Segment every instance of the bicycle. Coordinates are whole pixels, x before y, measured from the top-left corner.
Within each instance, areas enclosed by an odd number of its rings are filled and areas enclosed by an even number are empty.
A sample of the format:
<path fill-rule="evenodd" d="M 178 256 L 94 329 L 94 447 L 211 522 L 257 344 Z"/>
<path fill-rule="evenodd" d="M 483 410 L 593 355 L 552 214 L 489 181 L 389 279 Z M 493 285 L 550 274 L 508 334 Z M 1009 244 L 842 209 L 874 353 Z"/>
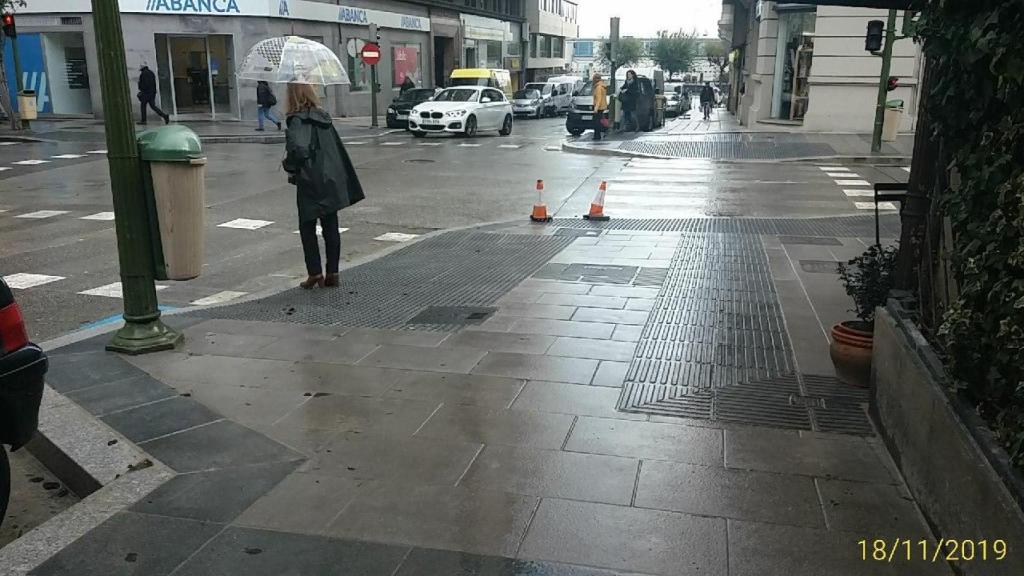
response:
<path fill-rule="evenodd" d="M 701 104 L 701 108 L 704 116 L 704 120 L 710 120 L 711 113 L 712 109 L 712 104 L 709 102 L 705 102 Z"/>

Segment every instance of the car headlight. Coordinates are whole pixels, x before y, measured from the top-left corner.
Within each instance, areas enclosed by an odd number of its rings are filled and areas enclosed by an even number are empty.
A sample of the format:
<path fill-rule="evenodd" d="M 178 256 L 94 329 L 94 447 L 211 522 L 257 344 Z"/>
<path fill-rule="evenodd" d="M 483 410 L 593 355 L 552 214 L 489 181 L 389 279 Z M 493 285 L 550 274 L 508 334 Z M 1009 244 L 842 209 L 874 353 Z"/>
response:
<path fill-rule="evenodd" d="M 455 117 L 459 117 L 463 116 L 467 114 L 467 110 L 463 109 L 458 110 L 454 110 L 446 112 L 444 116 Z"/>
<path fill-rule="evenodd" d="M 397 112 L 395 108 L 391 107 L 390 106 L 387 110 L 387 113 L 394 114 L 398 113 Z"/>

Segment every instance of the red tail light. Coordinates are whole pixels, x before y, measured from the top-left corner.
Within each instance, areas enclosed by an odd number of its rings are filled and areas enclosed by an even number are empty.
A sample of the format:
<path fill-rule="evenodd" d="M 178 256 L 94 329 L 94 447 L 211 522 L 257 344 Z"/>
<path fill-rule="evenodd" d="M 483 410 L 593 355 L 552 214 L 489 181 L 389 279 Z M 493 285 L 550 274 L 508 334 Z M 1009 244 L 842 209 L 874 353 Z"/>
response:
<path fill-rule="evenodd" d="M 4 354 L 10 353 L 23 347 L 29 342 L 22 315 L 18 306 L 16 303 L 12 303 L 0 309 L 0 351 Z"/>

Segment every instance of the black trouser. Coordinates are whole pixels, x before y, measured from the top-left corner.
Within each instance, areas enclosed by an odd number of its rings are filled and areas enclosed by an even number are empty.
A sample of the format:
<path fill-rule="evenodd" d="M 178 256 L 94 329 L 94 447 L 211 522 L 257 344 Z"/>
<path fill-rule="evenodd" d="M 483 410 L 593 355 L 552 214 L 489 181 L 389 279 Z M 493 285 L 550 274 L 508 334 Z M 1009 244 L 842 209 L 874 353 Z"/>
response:
<path fill-rule="evenodd" d="M 602 123 L 602 119 L 604 118 L 604 110 L 598 110 L 600 111 L 595 111 L 593 121 L 593 129 L 594 133 L 593 138 L 595 140 L 600 140 L 604 131 L 604 127 Z"/>
<path fill-rule="evenodd" d="M 143 99 L 140 103 L 141 113 L 141 123 L 147 123 L 147 105 L 162 118 L 166 118 L 167 116 L 155 103 L 155 96 Z"/>
<path fill-rule="evenodd" d="M 327 263 L 326 274 L 338 274 L 340 257 L 340 239 L 338 213 L 336 212 L 319 217 L 325 243 Z M 325 273 L 322 268 L 318 241 L 316 235 L 316 220 L 301 222 L 299 229 L 307 271 L 311 277 Z"/>

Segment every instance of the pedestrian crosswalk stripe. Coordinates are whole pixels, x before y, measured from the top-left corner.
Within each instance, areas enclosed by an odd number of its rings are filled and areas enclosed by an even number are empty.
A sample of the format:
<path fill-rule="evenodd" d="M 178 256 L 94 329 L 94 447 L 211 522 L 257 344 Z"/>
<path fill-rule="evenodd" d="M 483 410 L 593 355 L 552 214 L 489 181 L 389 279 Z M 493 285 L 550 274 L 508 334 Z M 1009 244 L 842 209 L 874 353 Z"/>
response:
<path fill-rule="evenodd" d="M 223 291 L 207 297 L 198 299 L 190 303 L 199 306 L 206 306 L 218 304 L 230 301 L 246 295 L 246 292 L 230 291 Z"/>
<path fill-rule="evenodd" d="M 498 145 L 498 148 L 511 149 L 517 149 L 521 147 L 521 145 L 503 144 L 502 145 Z"/>
<path fill-rule="evenodd" d="M 79 154 L 63 154 L 59 155 L 55 155 L 50 158 L 57 159 L 75 159 L 85 157 L 85 155 Z"/>
<path fill-rule="evenodd" d="M 829 172 L 844 172 L 849 171 L 849 168 L 840 166 L 821 165 L 817 167 L 822 171 Z"/>
<path fill-rule="evenodd" d="M 27 273 L 18 273 L 2 277 L 9 287 L 15 289 L 25 289 L 43 285 L 65 279 L 64 277 Z"/>
<path fill-rule="evenodd" d="M 254 230 L 273 224 L 272 221 L 257 220 L 240 218 L 217 225 L 219 227 L 239 229 Z"/>
<path fill-rule="evenodd" d="M 835 180 L 835 184 L 842 186 L 871 186 L 871 184 L 864 180 L 852 179 L 847 180 Z"/>
<path fill-rule="evenodd" d="M 23 214 L 16 216 L 17 218 L 38 219 L 43 219 L 68 213 L 68 211 L 52 210 L 42 210 L 39 211 Z"/>
<path fill-rule="evenodd" d="M 18 165 L 37 165 L 51 162 L 48 160 L 42 160 L 34 159 L 32 160 L 26 160 L 13 162 L 13 164 Z"/>
<path fill-rule="evenodd" d="M 115 218 L 115 212 L 101 212 L 85 216 L 78 219 L 84 220 L 105 221 L 113 221 Z"/>
<path fill-rule="evenodd" d="M 397 146 L 406 144 L 406 142 L 382 142 L 381 145 L 384 146 Z"/>
<path fill-rule="evenodd" d="M 99 150 L 95 150 L 87 151 L 87 154 L 107 154 L 108 152 L 107 150 L 103 149 Z"/>
<path fill-rule="evenodd" d="M 419 145 L 417 146 L 440 146 L 443 144 L 439 142 L 422 142 L 417 144 Z"/>
<path fill-rule="evenodd" d="M 851 197 L 873 197 L 874 193 L 873 189 L 844 189 L 843 191 L 846 196 Z"/>
<path fill-rule="evenodd" d="M 875 210 L 875 202 L 854 202 L 855 206 L 859 209 L 866 210 Z M 878 205 L 879 210 L 897 210 L 896 205 L 890 202 L 879 202 Z"/>
<path fill-rule="evenodd" d="M 364 145 L 368 143 L 364 141 L 352 141 L 350 142 L 344 142 L 344 145 L 348 146 L 351 145 Z"/>
<path fill-rule="evenodd" d="M 482 145 L 480 144 L 462 143 L 458 145 L 461 147 L 479 147 Z"/>
<path fill-rule="evenodd" d="M 394 232 L 389 232 L 373 239 L 380 241 L 401 242 L 405 242 L 414 239 L 420 235 Z"/>
<path fill-rule="evenodd" d="M 123 288 L 121 282 L 116 282 L 88 290 L 77 293 L 82 295 L 97 296 L 113 298 L 123 298 Z M 154 287 L 158 291 L 168 288 L 168 286 L 158 284 Z"/>
<path fill-rule="evenodd" d="M 909 173 L 911 172 L 911 168 L 909 167 L 901 167 L 901 169 Z"/>
<path fill-rule="evenodd" d="M 11 170 L 11 168 L 7 167 L 0 167 L 0 172 L 5 171 Z"/>
<path fill-rule="evenodd" d="M 4 142 L 0 142 L 0 146 L 10 146 L 15 145 L 20 143 L 21 142 L 9 141 L 2 141 Z"/>
<path fill-rule="evenodd" d="M 842 172 L 831 172 L 826 174 L 827 176 L 835 178 L 860 178 L 859 174 L 854 173 Z"/>
<path fill-rule="evenodd" d="M 319 222 L 316 226 L 316 234 L 321 236 L 322 232 L 322 228 Z M 349 230 L 349 228 L 338 227 L 339 233 L 343 233 Z M 300 232 L 299 230 L 295 230 L 292 234 L 299 234 Z"/>

